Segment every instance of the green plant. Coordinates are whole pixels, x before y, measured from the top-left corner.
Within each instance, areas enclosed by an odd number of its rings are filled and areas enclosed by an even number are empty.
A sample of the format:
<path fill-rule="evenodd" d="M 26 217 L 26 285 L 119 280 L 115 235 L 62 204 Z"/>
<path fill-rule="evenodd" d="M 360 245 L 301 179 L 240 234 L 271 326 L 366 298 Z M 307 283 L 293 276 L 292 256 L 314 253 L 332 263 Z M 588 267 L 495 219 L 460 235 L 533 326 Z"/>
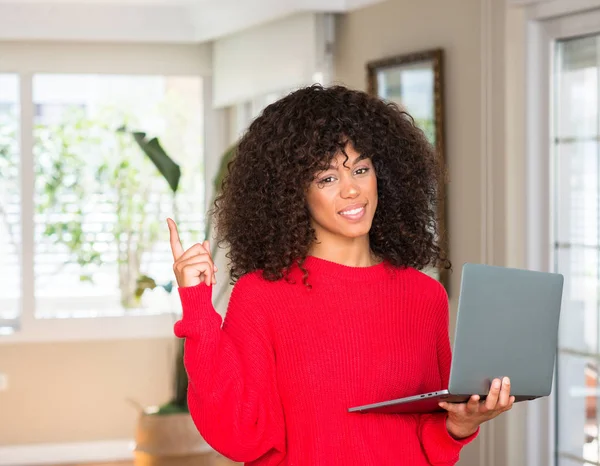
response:
<path fill-rule="evenodd" d="M 157 138 L 148 139 L 145 133 L 139 132 L 132 132 L 135 141 L 142 151 L 149 158 L 165 180 L 171 189 L 174 200 L 174 205 L 178 190 L 181 173 L 180 168 L 165 151 L 160 144 Z M 188 379 L 183 360 L 184 343 L 181 339 L 178 343 L 178 350 L 175 362 L 174 378 L 173 399 L 159 407 L 155 414 L 163 415 L 188 411 L 187 400 Z M 221 157 L 219 168 L 213 182 L 214 194 L 209 205 L 213 205 L 227 171 L 228 165 L 236 152 L 236 144 L 227 149 Z M 139 278 L 135 296 L 141 296 L 146 289 L 153 289 L 157 283 L 150 277 L 144 275 Z M 210 238 L 212 227 L 212 219 L 208 215 L 205 224 L 204 238 Z M 227 290 L 227 286 L 223 286 L 215 298 L 214 303 L 216 307 L 223 298 Z M 215 260 L 219 250 L 216 242 L 211 249 L 211 255 Z M 172 283 L 163 286 L 168 292 L 172 292 L 174 284 Z M 178 212 L 173 213 L 176 221 Z M 124 127 L 119 131 L 127 131 Z"/>
<path fill-rule="evenodd" d="M 70 264 L 77 264 L 81 282 L 93 282 L 95 273 L 106 264 L 116 262 L 121 305 L 126 309 L 139 307 L 141 296 L 136 293 L 144 255 L 151 252 L 159 237 L 161 222 L 156 217 L 154 208 L 168 192 L 154 173 L 152 165 L 131 142 L 129 135 L 115 132 L 110 121 L 87 116 L 84 110 L 76 108 L 68 111 L 57 123 L 36 126 L 34 151 L 36 175 L 36 211 L 45 226 L 42 235 L 68 254 L 68 259 L 57 265 L 54 275 Z M 106 219 L 99 221 L 100 215 Z"/>
<path fill-rule="evenodd" d="M 160 212 L 169 209 L 170 190 L 178 187 L 165 185 L 160 172 L 173 167 L 159 167 L 158 174 L 152 161 L 152 150 L 161 150 L 156 139 L 148 143 L 148 152 L 143 154 L 132 140 L 132 136 L 122 131 L 115 132 L 116 126 L 125 122 L 129 126 L 138 126 L 141 120 L 121 101 L 104 103 L 92 111 L 87 107 L 76 105 L 62 105 L 59 113 L 52 111 L 34 126 L 35 211 L 36 219 L 36 263 L 44 264 L 36 269 L 36 285 L 41 289 L 52 286 L 57 277 L 76 277 L 82 282 L 81 289 L 91 289 L 97 277 L 116 274 L 122 308 L 129 309 L 141 306 L 140 286 L 155 287 L 153 280 L 145 275 L 159 257 L 164 223 Z M 20 184 L 19 179 L 20 154 L 18 148 L 18 114 L 13 110 L 0 113 L 0 221 L 10 246 L 18 253 L 20 240 L 18 236 Z M 176 95 L 167 95 L 158 110 L 167 120 L 181 122 L 182 130 L 163 130 L 163 138 L 173 149 L 184 153 L 189 143 L 189 122 Z M 198 235 L 192 219 L 185 228 L 188 235 Z M 142 133 L 134 133 L 133 138 L 143 137 Z M 182 207 L 189 201 L 183 198 Z M 172 211 L 178 210 L 174 202 Z"/>

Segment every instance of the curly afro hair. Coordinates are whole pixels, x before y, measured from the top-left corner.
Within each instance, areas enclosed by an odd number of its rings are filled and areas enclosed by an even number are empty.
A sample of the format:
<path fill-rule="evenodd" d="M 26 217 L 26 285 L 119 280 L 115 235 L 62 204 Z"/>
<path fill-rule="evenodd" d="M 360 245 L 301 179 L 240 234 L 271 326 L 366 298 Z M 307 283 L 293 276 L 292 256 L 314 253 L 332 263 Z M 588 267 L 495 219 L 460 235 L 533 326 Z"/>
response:
<path fill-rule="evenodd" d="M 261 115 L 254 120 L 240 141 L 215 203 L 215 213 L 219 243 L 229 247 L 230 271 L 232 282 L 249 272 L 261 270 L 265 279 L 274 281 L 285 277 L 294 264 L 301 266 L 316 238 L 306 202 L 306 191 L 318 172 L 327 169 L 333 158 L 351 142 L 358 153 L 367 155 L 372 161 L 377 176 L 378 204 L 370 232 L 370 246 L 374 254 L 395 266 L 422 269 L 430 266 L 450 268 L 450 263 L 440 245 L 436 210 L 441 172 L 434 149 L 409 115 L 396 106 L 364 93 L 341 86 L 325 87 L 315 85 L 295 91 L 265 108 Z"/>

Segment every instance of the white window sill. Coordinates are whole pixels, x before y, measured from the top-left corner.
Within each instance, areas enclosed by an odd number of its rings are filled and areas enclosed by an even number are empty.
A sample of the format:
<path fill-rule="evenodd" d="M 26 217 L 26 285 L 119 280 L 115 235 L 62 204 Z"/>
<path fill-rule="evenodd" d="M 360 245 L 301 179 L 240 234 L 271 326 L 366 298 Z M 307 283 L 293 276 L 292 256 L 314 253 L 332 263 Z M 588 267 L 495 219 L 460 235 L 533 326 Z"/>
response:
<path fill-rule="evenodd" d="M 62 463 L 66 464 L 107 462 L 118 461 L 132 461 L 134 457 L 133 451 L 135 446 L 134 440 L 118 440 L 87 442 L 63 444 L 41 444 L 5 446 L 0 446 L 0 466 L 25 466 L 50 465 Z"/>
<path fill-rule="evenodd" d="M 158 315 L 148 315 L 86 318 L 62 319 L 22 319 L 20 329 L 9 335 L 0 335 L 0 344 L 36 343 L 90 341 L 136 339 L 148 339 L 175 338 L 173 331 L 173 325 L 179 317 L 175 314 L 162 314 Z"/>

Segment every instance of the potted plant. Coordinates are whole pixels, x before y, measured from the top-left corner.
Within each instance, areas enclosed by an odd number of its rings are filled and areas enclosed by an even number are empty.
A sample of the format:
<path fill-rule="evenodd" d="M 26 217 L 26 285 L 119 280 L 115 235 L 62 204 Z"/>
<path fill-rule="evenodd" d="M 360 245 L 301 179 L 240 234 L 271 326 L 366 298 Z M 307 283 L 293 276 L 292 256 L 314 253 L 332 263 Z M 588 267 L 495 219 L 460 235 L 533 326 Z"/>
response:
<path fill-rule="evenodd" d="M 195 466 L 212 465 L 215 457 L 211 448 L 203 441 L 196 428 L 188 411 L 187 400 L 188 378 L 183 362 L 184 341 L 180 339 L 174 368 L 173 389 L 173 398 L 161 406 L 141 409 L 136 432 L 135 462 L 137 466 Z M 152 162 L 168 184 L 175 200 L 177 195 L 181 173 L 179 166 L 169 157 L 156 138 L 148 139 L 144 133 L 136 132 L 131 134 L 140 148 Z M 221 158 L 219 169 L 213 183 L 216 197 L 229 163 L 235 152 L 235 145 L 227 150 Z M 137 281 L 136 296 L 142 296 L 145 290 L 156 288 L 156 282 L 150 277 L 142 274 Z M 228 288 L 224 285 L 213 300 L 216 307 L 223 298 Z M 210 238 L 212 223 L 208 217 L 203 238 Z M 211 253 L 213 258 L 217 258 L 218 246 L 214 244 Z M 170 293 L 174 288 L 173 282 L 162 286 Z M 216 460 L 223 464 L 236 464 L 221 458 Z M 214 204 L 214 196 L 210 204 Z"/>

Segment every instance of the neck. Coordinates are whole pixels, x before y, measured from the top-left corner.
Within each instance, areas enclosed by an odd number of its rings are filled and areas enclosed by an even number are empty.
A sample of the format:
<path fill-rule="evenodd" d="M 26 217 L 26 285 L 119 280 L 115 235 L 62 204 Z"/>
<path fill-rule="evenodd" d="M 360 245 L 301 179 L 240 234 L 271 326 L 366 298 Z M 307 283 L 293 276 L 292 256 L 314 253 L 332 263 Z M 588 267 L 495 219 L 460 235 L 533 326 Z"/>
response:
<path fill-rule="evenodd" d="M 332 262 L 353 267 L 366 267 L 374 265 L 379 262 L 372 253 L 370 249 L 368 236 L 356 238 L 349 238 L 348 241 L 325 241 L 315 242 L 309 251 L 309 255 Z"/>

